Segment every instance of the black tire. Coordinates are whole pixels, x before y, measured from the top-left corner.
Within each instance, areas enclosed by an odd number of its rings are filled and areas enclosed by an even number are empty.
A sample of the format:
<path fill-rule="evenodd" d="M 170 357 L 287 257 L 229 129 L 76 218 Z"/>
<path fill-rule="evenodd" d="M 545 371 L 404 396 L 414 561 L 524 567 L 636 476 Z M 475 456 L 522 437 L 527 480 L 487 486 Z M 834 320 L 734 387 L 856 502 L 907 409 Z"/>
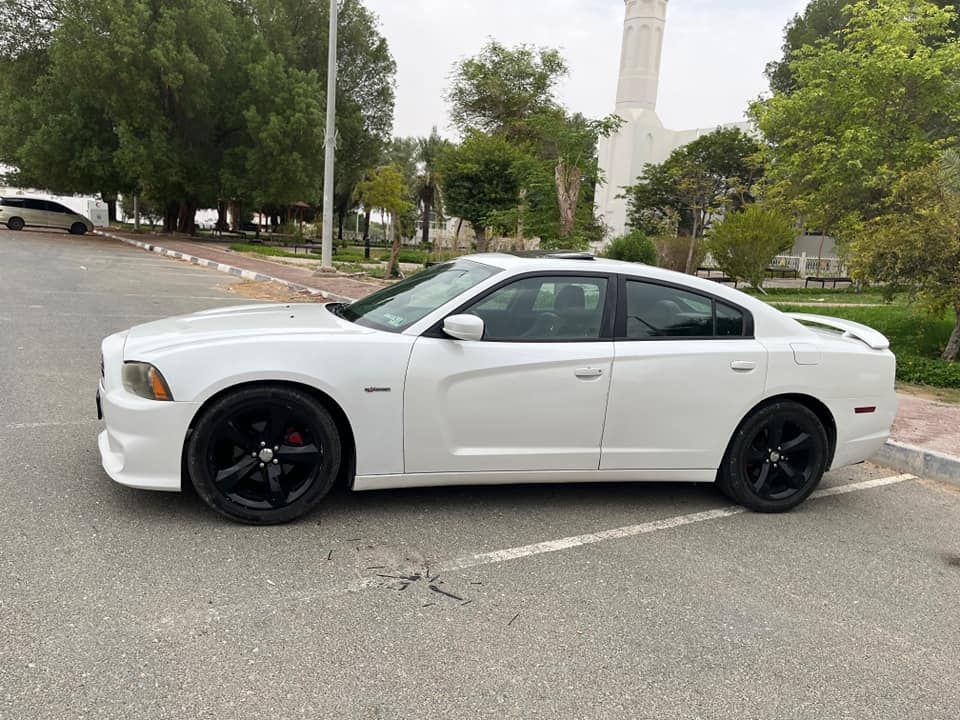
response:
<path fill-rule="evenodd" d="M 754 511 L 772 513 L 789 511 L 804 501 L 818 486 L 827 467 L 829 448 L 828 436 L 822 422 L 808 407 L 792 401 L 777 401 L 759 408 L 743 421 L 732 439 L 718 474 L 718 484 L 721 490 L 734 501 Z"/>
<path fill-rule="evenodd" d="M 23 219 L 19 217 L 11 217 L 7 222 L 7 226 L 9 230 L 16 231 L 20 231 L 25 227 L 25 223 Z"/>
<path fill-rule="evenodd" d="M 87 232 L 87 228 L 85 224 L 81 222 L 76 222 L 70 227 L 69 232 L 74 235 L 83 235 Z"/>
<path fill-rule="evenodd" d="M 334 485 L 341 465 L 341 443 L 337 427 L 330 413 L 305 392 L 286 386 L 257 386 L 232 392 L 214 401 L 198 420 L 188 441 L 186 457 L 188 471 L 198 495 L 215 511 L 237 522 L 258 525 L 271 525 L 289 522 L 314 510 Z"/>

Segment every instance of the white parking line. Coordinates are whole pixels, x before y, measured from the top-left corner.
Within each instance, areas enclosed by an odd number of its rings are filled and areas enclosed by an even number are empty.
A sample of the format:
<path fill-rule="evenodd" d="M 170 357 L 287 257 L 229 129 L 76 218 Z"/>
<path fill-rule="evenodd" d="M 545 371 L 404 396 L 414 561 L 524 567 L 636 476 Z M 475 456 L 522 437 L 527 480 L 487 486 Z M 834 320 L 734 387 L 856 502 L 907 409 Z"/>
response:
<path fill-rule="evenodd" d="M 77 426 L 98 423 L 99 421 L 95 419 L 90 419 L 86 420 L 63 421 L 57 422 L 38 422 L 12 423 L 4 425 L 3 429 L 7 430 L 34 429 L 52 427 Z"/>
<path fill-rule="evenodd" d="M 636 536 L 745 513 L 746 509 L 738 505 L 721 508 L 593 533 L 463 557 L 443 563 L 435 569 L 449 572 L 543 554 L 606 541 Z M 870 480 L 828 488 L 815 492 L 810 498 L 825 497 L 862 491 L 915 479 L 914 475 L 904 474 L 883 478 Z"/>

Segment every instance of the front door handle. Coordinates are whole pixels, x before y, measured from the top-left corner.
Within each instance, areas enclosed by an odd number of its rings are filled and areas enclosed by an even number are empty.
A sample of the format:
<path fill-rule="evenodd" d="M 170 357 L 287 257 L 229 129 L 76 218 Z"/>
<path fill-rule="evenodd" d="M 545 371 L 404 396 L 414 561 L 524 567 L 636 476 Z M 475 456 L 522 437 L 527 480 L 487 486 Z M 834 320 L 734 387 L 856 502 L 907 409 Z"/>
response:
<path fill-rule="evenodd" d="M 756 362 L 752 361 L 732 361 L 731 364 L 731 368 L 735 371 L 741 372 L 745 372 L 753 370 L 757 368 Z"/>
<path fill-rule="evenodd" d="M 597 377 L 602 376 L 603 370 L 599 368 L 591 368 L 580 368 L 574 371 L 577 378 L 593 378 Z"/>

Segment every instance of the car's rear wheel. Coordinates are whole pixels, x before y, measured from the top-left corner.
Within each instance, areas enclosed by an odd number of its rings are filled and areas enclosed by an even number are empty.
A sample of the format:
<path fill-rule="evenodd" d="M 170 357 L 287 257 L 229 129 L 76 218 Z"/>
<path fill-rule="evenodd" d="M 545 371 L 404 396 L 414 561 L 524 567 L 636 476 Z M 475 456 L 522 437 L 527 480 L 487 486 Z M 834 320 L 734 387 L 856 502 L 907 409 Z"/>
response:
<path fill-rule="evenodd" d="M 804 405 L 791 401 L 780 401 L 763 406 L 750 415 L 739 427 L 729 447 L 718 476 L 718 483 L 722 491 L 735 501 L 752 510 L 762 512 L 782 512 L 790 510 L 805 500 L 816 488 L 825 472 L 828 460 L 829 444 L 826 430 L 817 415 Z"/>
<path fill-rule="evenodd" d="M 25 224 L 23 219 L 19 217 L 12 217 L 7 222 L 7 226 L 9 230 L 16 231 L 20 231 L 23 229 Z"/>
<path fill-rule="evenodd" d="M 337 427 L 330 413 L 305 392 L 287 386 L 257 386 L 235 391 L 216 400 L 200 417 L 188 442 L 187 467 L 198 494 L 211 508 L 233 520 L 250 524 L 265 525 L 289 522 L 315 509 L 334 485 L 341 462 L 341 444 Z"/>
<path fill-rule="evenodd" d="M 71 234 L 78 235 L 82 235 L 87 232 L 87 228 L 85 224 L 80 222 L 76 222 L 70 227 L 69 231 Z"/>

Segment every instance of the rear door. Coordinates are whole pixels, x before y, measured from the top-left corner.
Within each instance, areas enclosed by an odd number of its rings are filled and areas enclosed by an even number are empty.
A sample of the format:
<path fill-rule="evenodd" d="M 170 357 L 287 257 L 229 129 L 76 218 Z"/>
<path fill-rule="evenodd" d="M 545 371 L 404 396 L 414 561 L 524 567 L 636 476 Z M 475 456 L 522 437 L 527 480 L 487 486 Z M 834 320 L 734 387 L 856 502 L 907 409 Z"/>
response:
<path fill-rule="evenodd" d="M 626 276 L 621 281 L 615 344 L 615 357 L 603 443 L 601 469 L 710 469 L 718 467 L 732 434 L 744 415 L 763 397 L 767 368 L 767 351 L 753 336 L 753 319 L 748 311 L 722 300 L 681 286 Z"/>

